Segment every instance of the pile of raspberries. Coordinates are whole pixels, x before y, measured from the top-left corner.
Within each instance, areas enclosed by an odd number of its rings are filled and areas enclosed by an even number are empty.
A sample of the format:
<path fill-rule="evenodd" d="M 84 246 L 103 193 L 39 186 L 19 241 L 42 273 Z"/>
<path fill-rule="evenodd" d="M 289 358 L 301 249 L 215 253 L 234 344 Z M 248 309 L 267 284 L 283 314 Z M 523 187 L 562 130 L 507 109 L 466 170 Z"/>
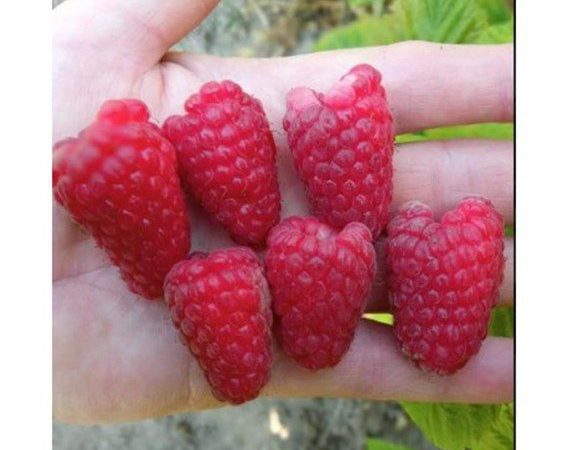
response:
<path fill-rule="evenodd" d="M 160 127 L 150 121 L 150 112 L 144 103 L 135 99 L 109 100 L 102 105 L 94 121 L 76 136 L 55 143 L 53 155 L 53 196 L 108 254 L 131 291 L 150 300 L 164 298 L 183 342 L 198 361 L 217 399 L 237 404 L 256 398 L 270 377 L 273 333 L 285 354 L 310 371 L 336 366 L 349 349 L 374 283 L 377 263 L 375 243 L 386 232 L 386 279 L 394 322 L 393 330 L 402 351 L 423 371 L 449 376 L 464 366 L 481 348 L 503 276 L 504 224 L 500 215 L 486 198 L 467 197 L 436 221 L 430 208 L 421 202 L 409 202 L 392 215 L 394 127 L 380 73 L 369 65 L 356 65 L 324 94 L 302 87 L 289 91 L 283 123 L 296 170 L 305 188 L 313 216 L 280 218 L 281 202 L 276 163 L 276 146 L 262 104 L 231 81 L 207 82 L 185 102 L 185 114 L 169 117 Z M 200 205 L 240 246 L 190 254 L 190 223 L 187 201 Z M 263 262 L 252 249 L 264 251 Z"/>

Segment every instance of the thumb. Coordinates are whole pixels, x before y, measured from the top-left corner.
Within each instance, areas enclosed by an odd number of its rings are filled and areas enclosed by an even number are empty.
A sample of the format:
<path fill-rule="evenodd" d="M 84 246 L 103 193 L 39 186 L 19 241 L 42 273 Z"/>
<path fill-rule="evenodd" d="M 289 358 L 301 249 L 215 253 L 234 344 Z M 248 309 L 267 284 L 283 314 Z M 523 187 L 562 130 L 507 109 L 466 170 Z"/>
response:
<path fill-rule="evenodd" d="M 54 45 L 60 45 L 65 47 L 76 46 L 77 36 L 81 37 L 82 47 L 99 51 L 116 64 L 118 57 L 131 60 L 140 66 L 149 67 L 158 62 L 166 51 L 185 35 L 194 29 L 210 13 L 220 0 L 67 0 L 55 9 L 53 15 Z"/>

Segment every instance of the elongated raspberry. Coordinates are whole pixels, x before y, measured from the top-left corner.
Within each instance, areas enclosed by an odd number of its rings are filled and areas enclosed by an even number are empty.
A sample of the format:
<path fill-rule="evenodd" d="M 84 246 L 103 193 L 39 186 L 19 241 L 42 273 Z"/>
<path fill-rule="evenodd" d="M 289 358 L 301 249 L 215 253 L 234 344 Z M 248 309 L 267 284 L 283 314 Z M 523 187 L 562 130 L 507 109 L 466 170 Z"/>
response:
<path fill-rule="evenodd" d="M 392 158 L 394 142 L 393 119 L 387 103 L 385 91 L 380 83 L 381 74 L 370 65 L 356 65 L 324 95 L 304 87 L 292 89 L 287 97 L 287 109 L 284 125 L 296 168 L 306 188 L 312 211 L 316 217 L 339 229 L 351 222 L 356 221 L 366 224 L 375 239 L 387 224 L 392 198 Z"/>
<path fill-rule="evenodd" d="M 187 256 L 190 248 L 190 234 L 189 219 L 178 177 L 175 150 L 161 134 L 160 128 L 149 122 L 149 111 L 141 100 L 109 100 L 101 106 L 95 121 L 78 135 L 55 144 L 53 156 L 53 191 L 55 198 L 71 215 L 74 221 L 81 225 L 92 234 L 98 245 L 104 249 L 132 291 L 148 298 L 162 297 L 164 278 L 174 264 Z"/>
<path fill-rule="evenodd" d="M 389 295 L 394 315 L 394 330 L 404 352 L 420 369 L 443 375 L 452 374 L 464 366 L 478 351 L 487 334 L 491 311 L 497 300 L 499 287 L 503 279 L 504 261 L 504 232 L 503 219 L 488 200 L 480 197 L 470 197 L 463 200 L 455 209 L 444 214 L 439 223 L 434 220 L 432 210 L 421 202 L 413 202 L 403 206 L 396 217 L 389 223 L 386 249 L 387 257 Z"/>
<path fill-rule="evenodd" d="M 329 226 L 313 218 L 292 217 L 285 220 L 272 229 L 268 239 L 268 248 L 265 260 L 268 281 L 271 289 L 276 320 L 276 332 L 285 352 L 303 366 L 312 370 L 335 366 L 347 351 L 353 338 L 355 330 L 364 309 L 376 269 L 375 254 L 369 229 L 360 223 L 350 223 L 338 234 Z"/>
<path fill-rule="evenodd" d="M 280 196 L 276 168 L 276 147 L 264 111 L 260 102 L 244 92 L 236 83 L 229 81 L 205 83 L 198 93 L 190 97 L 185 104 L 186 115 L 167 118 L 163 126 L 165 133 L 177 149 L 183 186 L 230 234 L 236 242 L 251 245 L 262 245 L 270 228 L 278 223 L 280 214 Z"/>
<path fill-rule="evenodd" d="M 255 398 L 269 379 L 272 356 L 270 331 L 272 319 L 268 287 L 262 272 L 262 268 L 255 254 L 248 248 L 241 247 L 214 251 L 208 255 L 195 252 L 190 258 L 175 265 L 167 277 L 165 287 L 166 299 L 174 324 L 179 330 L 183 341 L 195 357 L 203 370 L 215 396 L 220 400 L 238 404 Z"/>

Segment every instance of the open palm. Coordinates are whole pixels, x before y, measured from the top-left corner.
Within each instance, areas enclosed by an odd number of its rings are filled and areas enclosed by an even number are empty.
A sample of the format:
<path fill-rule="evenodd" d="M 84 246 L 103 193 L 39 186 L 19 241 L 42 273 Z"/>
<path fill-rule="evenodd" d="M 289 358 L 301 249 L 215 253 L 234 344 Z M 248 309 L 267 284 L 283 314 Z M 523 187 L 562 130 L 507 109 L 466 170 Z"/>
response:
<path fill-rule="evenodd" d="M 366 62 L 378 68 L 383 74 L 398 133 L 451 124 L 512 120 L 512 50 L 511 46 L 462 47 L 417 43 L 271 59 L 239 59 L 166 52 L 174 43 L 196 26 L 218 2 L 212 0 L 196 2 L 184 0 L 69 0 L 54 11 L 53 59 L 53 134 L 55 140 L 75 134 L 90 122 L 101 103 L 108 98 L 136 97 L 146 102 L 158 123 L 171 114 L 181 112 L 184 100 L 207 80 L 232 79 L 263 102 L 278 148 L 278 167 L 284 216 L 309 213 L 303 189 L 294 171 L 281 125 L 287 90 L 301 84 L 324 91 L 354 64 Z M 81 422 L 128 420 L 217 405 L 195 361 L 177 339 L 164 303 L 146 301 L 130 293 L 102 251 L 96 248 L 93 240 L 72 223 L 59 206 L 53 205 L 53 300 L 54 414 L 61 420 Z M 277 350 L 271 380 L 262 394 L 278 396 L 342 396 L 384 399 L 467 402 L 510 402 L 513 394 L 513 345 L 510 339 L 488 338 L 481 351 L 464 370 L 451 377 L 440 378 L 420 373 L 399 353 L 389 330 L 375 323 L 361 323 L 349 353 L 336 368 L 313 373 L 298 368 Z M 469 141 L 423 142 L 399 146 L 395 154 L 394 207 L 407 200 L 418 199 L 431 204 L 438 213 L 453 206 L 465 195 L 477 192 L 491 199 L 509 224 L 513 217 L 513 152 L 511 142 Z M 191 210 L 193 249 L 206 250 L 232 245 L 226 234 L 198 210 Z M 501 302 L 512 303 L 512 243 L 506 242 L 507 267 Z M 369 309 L 386 309 L 384 284 L 379 274 Z"/>

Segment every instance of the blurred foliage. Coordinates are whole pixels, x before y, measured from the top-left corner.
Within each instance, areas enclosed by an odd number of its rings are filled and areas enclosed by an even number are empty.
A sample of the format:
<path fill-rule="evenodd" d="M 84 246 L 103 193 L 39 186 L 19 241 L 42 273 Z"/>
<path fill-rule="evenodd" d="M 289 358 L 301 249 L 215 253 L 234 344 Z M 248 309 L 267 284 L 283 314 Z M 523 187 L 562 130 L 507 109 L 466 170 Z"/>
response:
<path fill-rule="evenodd" d="M 315 45 L 315 50 L 326 50 L 389 44 L 406 40 L 422 40 L 447 43 L 494 43 L 511 42 L 513 35 L 512 9 L 507 1 L 503 0 L 395 0 L 386 7 L 384 1 L 377 2 L 370 0 L 352 0 L 348 3 L 356 11 L 363 6 L 374 5 L 371 14 L 359 14 L 359 18 L 350 24 L 335 28 L 323 34 Z"/>
<path fill-rule="evenodd" d="M 484 29 L 479 35 L 476 40 L 476 43 L 485 44 L 492 44 L 509 43 L 513 41 L 514 33 L 514 19 L 510 18 L 509 20 L 503 23 L 499 23 L 491 25 Z"/>
<path fill-rule="evenodd" d="M 514 448 L 514 403 L 509 403 L 511 404 L 499 405 L 499 413 L 495 418 L 491 427 L 483 434 L 478 442 L 476 447 L 472 447 L 473 450 L 484 450 L 488 449 L 495 450 L 508 450 Z"/>
<path fill-rule="evenodd" d="M 432 403 L 428 404 L 403 402 L 403 406 L 405 410 L 415 423 L 420 427 L 431 442 L 442 449 L 451 450 L 461 450 L 465 449 L 480 450 L 507 450 L 513 448 L 513 404 L 475 405 L 440 403 Z"/>
<path fill-rule="evenodd" d="M 511 19 L 513 15 L 513 11 L 512 6 L 514 0 L 474 0 L 485 13 L 490 24 L 493 24 L 505 22 Z"/>
<path fill-rule="evenodd" d="M 387 441 L 381 439 L 369 438 L 366 443 L 366 450 L 412 450 L 407 447 L 403 446 Z"/>
<path fill-rule="evenodd" d="M 315 50 L 327 50 L 343 48 L 384 45 L 406 40 L 421 40 L 444 43 L 494 44 L 512 42 L 514 37 L 514 22 L 512 2 L 505 0 L 394 0 L 389 2 L 368 0 L 350 0 L 349 5 L 354 11 L 356 19 L 352 22 L 324 33 L 315 45 Z M 443 449 L 502 450 L 513 448 L 513 404 L 479 405 L 437 403 L 416 403 L 404 402 L 403 407 L 432 443 Z M 514 133 L 513 124 L 496 123 L 446 127 L 397 136 L 397 143 L 439 139 L 476 138 L 511 140 Z M 514 313 L 512 307 L 502 307 L 494 309 L 490 326 L 490 334 L 496 336 L 513 336 L 514 326 Z M 365 318 L 392 325 L 392 314 L 366 314 Z M 513 227 L 508 227 L 505 232 L 509 236 L 513 235 Z"/>
<path fill-rule="evenodd" d="M 347 0 L 348 6 L 358 15 L 369 11 L 375 14 L 379 15 L 384 12 L 387 2 L 386 0 Z"/>

